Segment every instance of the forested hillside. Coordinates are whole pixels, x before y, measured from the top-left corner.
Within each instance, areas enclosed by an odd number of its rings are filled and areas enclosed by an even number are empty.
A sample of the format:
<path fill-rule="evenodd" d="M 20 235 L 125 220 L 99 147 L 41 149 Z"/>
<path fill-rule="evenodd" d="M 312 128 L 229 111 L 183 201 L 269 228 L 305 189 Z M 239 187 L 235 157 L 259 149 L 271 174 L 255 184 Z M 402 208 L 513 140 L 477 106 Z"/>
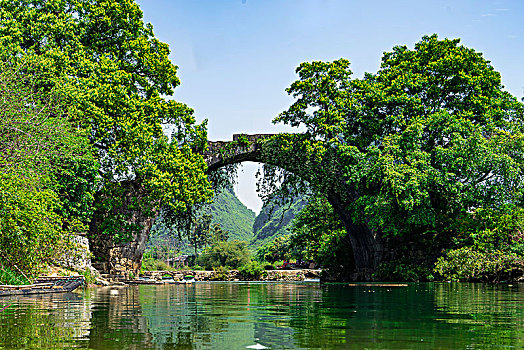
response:
<path fill-rule="evenodd" d="M 229 238 L 249 242 L 253 237 L 253 224 L 255 220 L 255 213 L 246 207 L 235 195 L 232 186 L 219 192 L 210 206 L 208 212 L 212 217 L 212 224 L 219 223 L 222 229 L 229 232 Z"/>
<path fill-rule="evenodd" d="M 211 227 L 215 224 L 219 224 L 222 230 L 227 231 L 230 240 L 238 240 L 250 242 L 253 237 L 253 225 L 255 218 L 255 213 L 246 207 L 235 195 L 231 186 L 218 192 L 211 204 L 202 209 L 202 214 L 211 215 Z M 175 245 L 178 249 L 188 253 L 192 253 L 192 248 L 188 246 L 188 241 L 184 239 L 181 243 L 177 243 L 178 239 L 178 235 L 173 231 L 163 225 L 162 217 L 159 217 L 153 227 L 148 244 L 148 248 L 157 247 L 161 247 L 167 245 L 171 246 Z M 183 232 L 180 236 L 184 236 Z"/>
<path fill-rule="evenodd" d="M 290 223 L 300 211 L 308 203 L 302 198 L 298 198 L 289 204 L 280 204 L 280 200 L 276 199 L 264 205 L 259 214 L 255 219 L 253 226 L 253 238 L 250 245 L 255 248 L 259 247 L 269 242 L 278 237 L 289 233 Z"/>
<path fill-rule="evenodd" d="M 226 188 L 218 193 L 213 202 L 205 210 L 205 214 L 212 215 L 211 226 L 218 223 L 221 228 L 229 233 L 229 240 L 238 240 L 250 242 L 250 248 L 255 249 L 273 240 L 277 237 L 288 234 L 291 222 L 307 203 L 304 199 L 300 198 L 289 204 L 281 204 L 278 200 L 274 200 L 268 203 L 263 206 L 259 215 L 255 217 L 255 213 L 246 207 L 236 196 L 232 188 Z M 192 250 L 188 245 L 187 241 L 180 243 L 176 243 L 177 239 L 173 239 L 176 233 L 171 233 L 166 227 L 162 225 L 161 217 L 153 227 L 148 247 L 159 247 L 167 244 L 171 245 L 176 244 L 182 251 L 190 253 Z"/>

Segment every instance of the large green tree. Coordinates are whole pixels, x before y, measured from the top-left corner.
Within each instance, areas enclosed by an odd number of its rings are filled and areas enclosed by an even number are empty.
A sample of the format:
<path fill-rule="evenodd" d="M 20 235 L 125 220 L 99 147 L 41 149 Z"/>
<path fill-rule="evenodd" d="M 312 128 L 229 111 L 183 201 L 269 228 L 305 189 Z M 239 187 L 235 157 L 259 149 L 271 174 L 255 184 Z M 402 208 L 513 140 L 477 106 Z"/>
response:
<path fill-rule="evenodd" d="M 289 109 L 278 116 L 275 121 L 306 128 L 304 133 L 274 137 L 266 142 L 264 157 L 309 181 L 312 186 L 325 194 L 344 224 L 352 244 L 357 269 L 375 269 L 385 256 L 385 237 L 429 238 L 444 244 L 457 232 L 452 224 L 461 217 L 470 216 L 476 208 L 493 208 L 506 203 L 522 204 L 523 128 L 523 105 L 502 88 L 500 75 L 480 53 L 459 44 L 459 40 L 439 39 L 434 35 L 423 37 L 412 50 L 405 46 L 399 46 L 384 54 L 380 68 L 376 73 L 366 73 L 362 79 L 352 78 L 348 60 L 342 59 L 331 62 L 302 63 L 297 69 L 299 77 L 286 91 L 297 99 Z"/>
<path fill-rule="evenodd" d="M 154 37 L 152 26 L 143 22 L 141 10 L 133 0 L 0 0 L 0 58 L 15 57 L 45 72 L 39 82 L 41 88 L 55 90 L 70 107 L 67 117 L 71 123 L 84 132 L 100 165 L 100 186 L 96 197 L 97 221 L 91 227 L 105 233 L 121 235 L 127 219 L 115 214 L 124 206 L 134 205 L 153 215 L 160 204 L 175 214 L 184 212 L 194 204 L 208 199 L 212 193 L 205 174 L 206 166 L 199 152 L 206 144 L 206 124 L 196 125 L 192 109 L 167 97 L 179 83 L 176 73 L 177 67 L 168 59 L 169 47 Z M 140 193 L 135 200 L 123 200 L 129 181 L 139 185 Z M 171 125 L 172 135 L 164 135 L 165 125 Z"/>

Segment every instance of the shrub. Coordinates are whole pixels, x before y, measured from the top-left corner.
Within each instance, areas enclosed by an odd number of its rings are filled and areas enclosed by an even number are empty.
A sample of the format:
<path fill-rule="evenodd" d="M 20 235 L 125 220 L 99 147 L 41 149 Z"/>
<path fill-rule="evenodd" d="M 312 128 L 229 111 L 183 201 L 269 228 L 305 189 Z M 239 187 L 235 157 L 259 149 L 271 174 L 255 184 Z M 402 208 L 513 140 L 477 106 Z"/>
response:
<path fill-rule="evenodd" d="M 477 250 L 470 246 L 448 251 L 446 255 L 438 259 L 434 270 L 442 279 L 452 281 L 473 281 L 498 282 L 504 279 L 511 277 L 512 273 L 518 271 L 521 273 L 524 266 L 523 258 L 514 253 L 498 250 Z"/>
<path fill-rule="evenodd" d="M 79 274 L 83 276 L 84 276 L 86 285 L 87 284 L 95 284 L 97 279 L 97 277 L 90 269 L 86 268 L 86 269 L 82 271 L 78 271 Z"/>
<path fill-rule="evenodd" d="M 142 264 L 141 271 L 170 271 L 174 269 L 171 267 L 162 260 L 158 260 L 151 257 L 144 257 L 142 261 Z"/>
<path fill-rule="evenodd" d="M 247 242 L 232 240 L 234 241 L 218 242 L 214 244 L 197 259 L 197 263 L 209 270 L 215 268 L 222 266 L 223 267 L 228 266 L 231 268 L 236 268 L 249 262 L 249 252 L 247 248 Z"/>
<path fill-rule="evenodd" d="M 5 267 L 0 267 L 0 283 L 2 284 L 15 285 L 20 285 L 29 284 L 30 282 L 22 275 L 17 273 L 9 268 Z"/>
<path fill-rule="evenodd" d="M 263 263 L 263 268 L 266 270 L 273 270 L 275 269 L 273 265 L 274 264 L 269 263 L 265 262 L 267 263 Z"/>
<path fill-rule="evenodd" d="M 284 264 L 284 260 L 278 260 L 274 262 L 273 261 L 272 268 L 274 270 L 281 268 Z"/>
<path fill-rule="evenodd" d="M 269 242 L 260 247 L 255 254 L 255 258 L 260 262 L 266 261 L 267 262 L 272 263 L 279 260 L 287 260 L 291 259 L 291 250 L 289 246 L 290 242 L 288 234 L 284 236 L 280 236 Z"/>
<path fill-rule="evenodd" d="M 227 281 L 229 278 L 229 269 L 228 267 L 220 266 L 219 267 L 213 268 L 213 269 L 215 273 L 211 278 L 211 280 L 223 281 Z"/>
<path fill-rule="evenodd" d="M 501 280 L 513 278 L 522 275 L 524 264 L 524 209 L 509 204 L 496 209 L 477 209 L 469 219 L 459 223 L 464 233 L 455 238 L 455 243 L 459 246 L 450 250 L 443 256 L 438 259 L 433 270 L 443 279 L 453 281 L 474 281 L 497 282 Z"/>
<path fill-rule="evenodd" d="M 249 278 L 253 279 L 262 277 L 267 275 L 267 272 L 265 270 L 264 265 L 256 261 L 250 261 L 250 262 L 246 264 L 239 267 L 238 269 L 244 278 Z"/>

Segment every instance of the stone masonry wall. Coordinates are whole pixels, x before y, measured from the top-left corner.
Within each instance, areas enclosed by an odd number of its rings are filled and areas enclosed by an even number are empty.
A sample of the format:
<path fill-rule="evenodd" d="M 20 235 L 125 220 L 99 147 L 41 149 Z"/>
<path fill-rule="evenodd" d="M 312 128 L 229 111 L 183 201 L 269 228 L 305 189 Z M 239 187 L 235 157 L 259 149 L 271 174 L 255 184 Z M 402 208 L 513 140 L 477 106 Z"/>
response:
<path fill-rule="evenodd" d="M 299 270 L 266 270 L 266 275 L 259 278 L 252 279 L 244 278 L 238 270 L 229 270 L 226 280 L 220 273 L 213 271 L 187 270 L 181 271 L 146 271 L 141 275 L 152 279 L 161 280 L 163 276 L 167 275 L 172 276 L 175 281 L 180 281 L 187 275 L 193 275 L 196 281 L 211 281 L 216 280 L 239 281 L 246 280 L 269 281 L 303 281 L 306 279 L 319 279 L 321 274 L 321 270 L 305 269 Z"/>

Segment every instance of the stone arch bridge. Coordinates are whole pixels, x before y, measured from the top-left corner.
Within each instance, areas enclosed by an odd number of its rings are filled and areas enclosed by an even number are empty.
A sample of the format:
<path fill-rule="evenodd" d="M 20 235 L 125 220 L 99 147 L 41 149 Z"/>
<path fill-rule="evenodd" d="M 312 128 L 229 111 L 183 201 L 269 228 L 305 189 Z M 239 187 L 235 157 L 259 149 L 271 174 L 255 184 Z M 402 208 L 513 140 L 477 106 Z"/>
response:
<path fill-rule="evenodd" d="M 208 141 L 208 148 L 203 155 L 208 167 L 208 171 L 214 171 L 226 165 L 249 161 L 256 162 L 268 162 L 262 158 L 262 150 L 261 141 L 275 135 L 276 134 L 233 134 L 233 141 Z"/>
<path fill-rule="evenodd" d="M 325 176 L 330 182 L 323 184 L 321 190 L 325 195 L 344 225 L 348 234 L 348 240 L 353 252 L 354 260 L 350 265 L 355 268 L 354 280 L 367 280 L 371 279 L 371 274 L 381 261 L 385 251 L 381 234 L 373 231 L 364 223 L 355 223 L 347 209 L 348 205 L 359 196 L 352 188 L 344 187 L 344 183 L 341 179 L 335 186 L 333 182 L 333 176 Z M 208 171 L 213 171 L 227 165 L 249 161 L 275 165 L 294 173 L 309 182 L 310 177 L 325 170 L 322 164 L 303 169 L 297 168 L 278 159 L 270 159 L 263 147 L 278 147 L 278 142 L 272 145 L 262 141 L 278 139 L 274 134 L 235 134 L 232 141 L 208 141 L 208 149 L 202 154 L 208 166 Z M 136 232 L 128 243 L 118 245 L 112 244 L 112 240 L 101 235 L 98 241 L 89 241 L 96 261 L 93 266 L 103 273 L 115 275 L 126 276 L 139 274 L 142 258 L 153 221 L 152 217 L 147 217 L 142 213 L 138 211 L 130 213 L 132 224 L 137 224 L 143 228 Z M 297 164 L 314 163 L 309 161 L 300 147 L 300 139 L 292 139 L 295 149 L 291 150 L 293 157 L 297 157 Z M 138 188 L 130 183 L 130 192 L 140 196 Z M 301 134 L 279 134 L 279 136 L 298 136 Z"/>

